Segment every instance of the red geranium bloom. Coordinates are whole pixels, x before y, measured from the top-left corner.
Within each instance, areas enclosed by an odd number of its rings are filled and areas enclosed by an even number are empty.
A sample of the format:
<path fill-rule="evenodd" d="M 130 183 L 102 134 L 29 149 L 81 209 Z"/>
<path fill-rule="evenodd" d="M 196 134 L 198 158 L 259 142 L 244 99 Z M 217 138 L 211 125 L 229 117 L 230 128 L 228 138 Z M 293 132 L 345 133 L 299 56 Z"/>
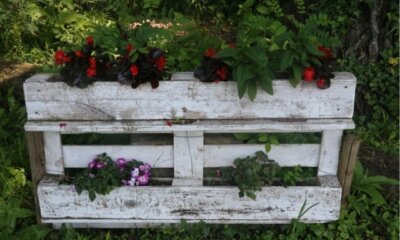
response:
<path fill-rule="evenodd" d="M 329 48 L 323 46 L 319 46 L 318 49 L 320 51 L 325 55 L 321 58 L 326 59 L 331 59 L 333 57 L 332 50 Z"/>
<path fill-rule="evenodd" d="M 66 55 L 65 54 L 63 59 L 64 63 L 66 63 L 71 61 L 71 57 L 70 57 Z"/>
<path fill-rule="evenodd" d="M 132 75 L 133 76 L 137 76 L 139 72 L 139 69 L 137 65 L 135 64 L 133 64 L 132 66 L 131 64 L 130 71 Z"/>
<path fill-rule="evenodd" d="M 134 46 L 133 45 L 129 43 L 128 45 L 127 43 L 126 49 L 129 54 L 134 48 Z"/>
<path fill-rule="evenodd" d="M 172 127 L 172 121 L 170 120 L 168 120 L 165 122 L 167 126 Z"/>
<path fill-rule="evenodd" d="M 96 59 L 93 57 L 89 57 L 89 62 L 90 68 L 94 68 L 95 70 L 96 66 Z"/>
<path fill-rule="evenodd" d="M 92 36 L 88 36 L 86 40 L 87 45 L 92 46 L 94 45 L 94 40 Z"/>
<path fill-rule="evenodd" d="M 65 54 L 64 53 L 62 50 L 57 50 L 55 53 L 54 57 L 56 64 L 61 65 L 64 63 L 64 58 Z"/>
<path fill-rule="evenodd" d="M 166 62 L 165 57 L 163 56 L 161 56 L 157 59 L 156 59 L 155 63 L 157 67 L 158 70 L 161 71 L 164 69 Z"/>
<path fill-rule="evenodd" d="M 321 89 L 326 89 L 330 87 L 330 80 L 328 79 L 326 79 L 322 77 L 322 78 L 319 79 L 316 83 L 318 88 Z"/>
<path fill-rule="evenodd" d="M 308 67 L 303 70 L 303 80 L 308 82 L 314 80 L 315 76 L 316 72 L 315 74 L 315 69 L 312 67 Z"/>
<path fill-rule="evenodd" d="M 79 58 L 83 57 L 83 52 L 80 50 L 76 50 L 78 51 L 74 51 L 75 55 Z"/>
<path fill-rule="evenodd" d="M 228 75 L 228 71 L 226 67 L 222 67 L 218 69 L 216 73 L 219 78 L 220 79 L 225 81 L 226 80 L 227 80 Z"/>
<path fill-rule="evenodd" d="M 217 52 L 216 51 L 214 48 L 208 48 L 205 53 L 205 56 L 208 57 L 212 58 L 212 57 L 216 55 Z"/>
<path fill-rule="evenodd" d="M 91 68 L 89 67 L 86 71 L 86 73 L 87 77 L 91 78 L 96 76 L 96 69 L 95 68 Z"/>

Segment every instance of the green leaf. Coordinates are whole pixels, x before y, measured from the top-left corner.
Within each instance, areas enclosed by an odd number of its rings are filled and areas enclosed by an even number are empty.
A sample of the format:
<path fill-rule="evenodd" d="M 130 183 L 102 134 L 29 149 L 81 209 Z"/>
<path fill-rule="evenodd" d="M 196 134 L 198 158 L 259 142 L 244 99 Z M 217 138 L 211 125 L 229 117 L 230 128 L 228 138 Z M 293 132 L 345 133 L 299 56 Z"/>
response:
<path fill-rule="evenodd" d="M 324 55 L 321 51 L 320 52 L 317 48 L 311 41 L 304 41 L 304 45 L 307 51 L 311 54 L 317 56 L 322 56 Z"/>
<path fill-rule="evenodd" d="M 267 142 L 269 138 L 268 137 L 266 134 L 264 134 L 260 136 L 259 135 L 258 140 L 260 142 Z"/>
<path fill-rule="evenodd" d="M 268 58 L 263 49 L 258 47 L 250 47 L 245 50 L 244 53 L 247 57 L 257 64 L 262 67 L 266 66 L 268 62 Z"/>
<path fill-rule="evenodd" d="M 289 50 L 286 50 L 283 54 L 281 59 L 280 66 L 280 70 L 283 71 L 288 67 L 292 65 L 293 60 L 294 56 L 295 56 L 293 52 Z"/>
<path fill-rule="evenodd" d="M 299 65 L 297 64 L 295 64 L 292 66 L 293 78 L 290 79 L 290 82 L 294 88 L 295 87 L 301 82 L 302 75 L 302 72 L 303 68 Z"/>
<path fill-rule="evenodd" d="M 221 50 L 217 53 L 217 57 L 219 57 L 223 59 L 226 58 L 234 58 L 238 56 L 240 52 L 238 49 L 234 48 L 226 48 Z"/>
<path fill-rule="evenodd" d="M 399 181 L 395 179 L 393 179 L 383 176 L 370 176 L 362 183 L 367 185 L 371 184 L 394 185 L 399 185 Z"/>
<path fill-rule="evenodd" d="M 258 5 L 256 8 L 257 12 L 260 12 L 258 13 L 266 15 L 268 12 L 268 8 L 266 6 L 262 5 Z"/>
<path fill-rule="evenodd" d="M 255 80 L 254 79 L 250 79 L 248 82 L 248 94 L 251 101 L 255 101 L 254 100 L 257 94 L 257 84 Z"/>
<path fill-rule="evenodd" d="M 271 151 L 271 147 L 272 148 L 270 143 L 266 143 L 265 146 L 265 150 L 267 153 Z"/>
<path fill-rule="evenodd" d="M 25 228 L 17 233 L 16 236 L 19 238 L 17 239 L 37 240 L 44 239 L 45 236 L 49 234 L 52 230 L 42 225 L 32 225 L 26 228 Z"/>
<path fill-rule="evenodd" d="M 89 190 L 89 199 L 92 201 L 94 201 L 96 197 L 96 195 L 94 191 L 95 190 Z"/>
<path fill-rule="evenodd" d="M 234 69 L 234 80 L 237 81 L 238 93 L 240 98 L 242 98 L 246 92 L 248 87 L 247 80 L 252 78 L 253 76 L 254 78 L 254 74 L 247 65 L 241 64 L 240 63 L 236 69 Z"/>
<path fill-rule="evenodd" d="M 254 0 L 247 0 L 247 1 L 243 3 L 242 7 L 245 8 L 249 8 L 253 6 L 254 4 Z"/>

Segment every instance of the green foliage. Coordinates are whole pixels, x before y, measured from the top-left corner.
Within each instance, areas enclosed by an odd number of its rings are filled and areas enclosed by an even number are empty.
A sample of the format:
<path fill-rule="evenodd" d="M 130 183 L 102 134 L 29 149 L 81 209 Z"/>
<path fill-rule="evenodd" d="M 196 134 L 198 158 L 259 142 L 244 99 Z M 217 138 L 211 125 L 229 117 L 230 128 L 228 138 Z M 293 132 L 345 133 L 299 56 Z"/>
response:
<path fill-rule="evenodd" d="M 257 134 L 253 133 L 234 133 L 234 137 L 238 139 L 247 143 L 264 143 L 265 145 L 265 151 L 266 153 L 270 152 L 271 149 L 273 144 L 279 144 L 278 140 L 276 136 L 272 134 L 260 133 Z"/>
<path fill-rule="evenodd" d="M 346 60 L 341 63 L 341 70 L 354 73 L 357 78 L 356 111 L 355 119 L 357 128 L 356 131 L 361 137 L 364 142 L 390 153 L 397 154 L 399 150 L 399 100 L 399 80 L 399 59 L 396 52 L 387 51 L 382 54 L 382 60 L 376 63 L 372 63 L 365 65 L 359 64 L 356 60 L 352 59 Z"/>
<path fill-rule="evenodd" d="M 382 185 L 400 185 L 398 180 L 388 178 L 384 176 L 369 176 L 368 171 L 364 169 L 359 161 L 357 161 L 354 171 L 354 175 L 352 183 L 352 193 L 359 195 L 363 193 L 368 195 L 368 196 L 374 204 L 379 205 L 386 204 L 385 198 L 381 195 L 380 191 L 382 191 Z M 357 204 L 353 204 L 353 208 L 354 206 L 357 210 Z"/>
<path fill-rule="evenodd" d="M 239 187 L 240 192 L 239 193 L 240 197 L 246 196 L 254 200 L 256 199 L 255 191 L 261 191 L 261 187 L 265 185 L 272 185 L 273 182 L 280 167 L 272 160 L 270 160 L 266 154 L 262 152 L 256 152 L 255 156 L 243 158 L 239 158 L 235 159 L 234 164 L 234 168 L 230 171 L 223 171 L 222 175 L 225 180 L 232 182 Z"/>
<path fill-rule="evenodd" d="M 92 202 L 96 197 L 96 193 L 104 195 L 108 193 L 116 187 L 121 186 L 120 178 L 120 171 L 115 167 L 112 159 L 105 153 L 97 156 L 96 159 L 101 162 L 106 166 L 94 170 L 94 174 L 90 168 L 86 170 L 78 176 L 76 177 L 75 184 L 76 190 L 78 194 L 81 194 L 84 189 L 88 191 L 89 198 Z"/>

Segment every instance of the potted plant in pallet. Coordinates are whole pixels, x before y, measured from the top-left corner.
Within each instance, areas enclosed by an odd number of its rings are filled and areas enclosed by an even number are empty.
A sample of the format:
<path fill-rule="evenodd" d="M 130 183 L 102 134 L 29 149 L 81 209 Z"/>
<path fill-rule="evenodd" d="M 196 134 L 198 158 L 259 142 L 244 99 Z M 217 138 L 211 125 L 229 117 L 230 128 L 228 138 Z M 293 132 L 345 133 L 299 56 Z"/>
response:
<path fill-rule="evenodd" d="M 162 81 L 166 62 L 163 50 L 125 39 L 118 54 L 105 44 L 95 42 L 101 37 L 88 38 L 83 48 L 67 53 L 59 51 L 55 54 L 56 63 L 62 66 L 61 81 L 51 81 L 50 75 L 35 75 L 24 84 L 28 116 L 27 131 L 43 131 L 46 149 L 46 173 L 63 175 L 65 168 L 81 168 L 100 163 L 109 167 L 89 167 L 84 176 L 77 179 L 76 188 L 58 184 L 59 179 L 45 178 L 37 188 L 43 221 L 55 224 L 69 223 L 84 226 L 89 222 L 91 226 L 122 226 L 135 226 L 139 224 L 177 223 L 182 219 L 193 221 L 203 220 L 221 223 L 255 223 L 290 222 L 304 206 L 305 200 L 314 205 L 305 221 L 318 222 L 337 219 L 341 191 L 335 175 L 335 162 L 339 152 L 342 129 L 355 127 L 351 119 L 353 112 L 355 78 L 349 73 L 331 73 L 334 60 L 330 49 L 316 45 L 306 31 L 291 31 L 278 22 L 256 17 L 250 17 L 242 22 L 234 45 L 224 47 L 218 52 L 212 49 L 207 50 L 200 66 L 192 73 L 176 73 L 167 81 Z M 262 186 L 266 181 L 274 182 L 276 165 L 270 165 L 267 155 L 253 152 L 264 149 L 264 144 L 252 145 L 209 145 L 204 142 L 204 133 L 230 132 L 310 132 L 323 132 L 321 144 L 278 145 L 271 150 L 271 158 L 284 166 L 303 166 L 318 167 L 319 186 Z M 162 133 L 173 134 L 174 143 L 161 146 L 78 146 L 62 144 L 60 134 L 88 133 Z M 146 162 L 153 168 L 174 168 L 174 185 L 168 186 L 122 187 L 123 181 L 139 182 L 140 166 L 134 162 L 131 169 L 123 175 L 106 155 L 100 155 L 92 162 L 88 162 L 100 151 L 108 152 L 115 159 L 122 156 Z M 234 165 L 238 168 L 226 177 L 241 187 L 221 186 L 203 186 L 204 168 L 225 167 Z M 282 74 L 289 80 L 275 80 Z M 255 201 L 254 190 L 260 190 Z M 251 198 L 241 198 L 242 194 Z"/>

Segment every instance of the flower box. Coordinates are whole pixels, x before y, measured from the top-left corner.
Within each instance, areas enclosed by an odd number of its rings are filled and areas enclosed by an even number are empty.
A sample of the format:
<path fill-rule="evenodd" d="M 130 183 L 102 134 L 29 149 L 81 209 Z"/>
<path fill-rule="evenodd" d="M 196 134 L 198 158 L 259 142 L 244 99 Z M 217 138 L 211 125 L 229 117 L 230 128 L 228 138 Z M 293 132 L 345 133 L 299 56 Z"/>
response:
<path fill-rule="evenodd" d="M 71 88 L 62 82 L 52 81 L 53 76 L 48 74 L 35 75 L 25 82 L 24 87 L 28 118 L 25 129 L 30 134 L 37 134 L 28 138 L 33 176 L 38 179 L 37 196 L 41 221 L 58 227 L 65 223 L 77 227 L 133 227 L 178 223 L 183 219 L 190 222 L 203 221 L 211 223 L 251 223 L 255 224 L 274 223 L 287 223 L 298 217 L 304 202 L 309 206 L 316 204 L 300 220 L 304 222 L 325 222 L 339 219 L 341 188 L 336 176 L 343 129 L 354 129 L 353 116 L 356 80 L 350 73 L 336 73 L 330 88 L 323 90 L 317 88 L 314 84 L 303 83 L 294 89 L 286 79 L 273 81 L 274 95 L 269 95 L 260 91 L 253 102 L 246 98 L 239 99 L 235 82 L 202 83 L 194 79 L 192 73 L 177 73 L 168 81 L 162 81 L 156 90 L 144 83 L 135 89 L 112 82 L 96 82 L 85 89 Z M 207 144 L 204 140 L 205 134 L 218 133 L 235 133 L 239 132 L 323 132 L 320 144 L 281 144 L 273 146 L 269 156 L 282 166 L 293 166 L 318 167 L 318 185 L 285 187 L 279 186 L 264 187 L 255 201 L 245 197 L 239 199 L 237 186 L 203 186 L 203 168 L 231 166 L 236 157 L 243 157 L 264 149 L 264 144 Z M 85 168 L 93 156 L 105 151 L 113 157 L 133 157 L 151 164 L 155 168 L 174 168 L 174 178 L 171 186 L 121 187 L 106 195 L 99 195 L 92 203 L 85 192 L 79 196 L 72 186 L 58 184 L 65 168 Z M 64 145 L 61 140 L 61 134 L 78 134 L 82 133 L 118 133 L 141 134 L 161 133 L 172 135 L 173 143 L 164 145 L 109 145 L 105 146 L 79 145 Z M 41 157 L 41 141 L 43 141 L 44 162 L 40 163 Z"/>

